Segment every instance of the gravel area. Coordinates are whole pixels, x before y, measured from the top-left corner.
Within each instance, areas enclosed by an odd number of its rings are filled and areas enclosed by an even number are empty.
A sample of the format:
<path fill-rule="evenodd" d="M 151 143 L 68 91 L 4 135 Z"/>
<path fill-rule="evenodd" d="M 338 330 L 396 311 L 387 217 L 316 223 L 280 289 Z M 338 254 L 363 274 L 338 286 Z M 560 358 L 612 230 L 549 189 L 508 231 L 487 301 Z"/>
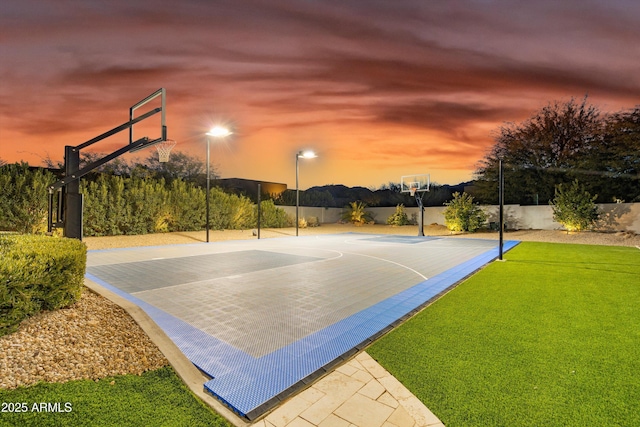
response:
<path fill-rule="evenodd" d="M 8 389 L 35 384 L 40 381 L 61 382 L 78 379 L 97 379 L 120 374 L 138 374 L 168 365 L 167 360 L 142 330 L 122 308 L 85 288 L 81 300 L 70 307 L 52 312 L 44 312 L 24 321 L 17 332 L 0 338 L 0 387 Z M 505 232 L 505 239 L 512 240 L 628 246 L 640 247 L 640 236 L 633 233 L 598 233 L 592 232 L 574 233 L 552 230 L 522 230 Z M 89 250 L 111 248 L 204 242 L 205 232 L 185 232 L 135 236 L 91 237 L 84 239 Z M 417 235 L 417 226 L 392 227 L 383 225 L 366 225 L 358 227 L 346 224 L 324 224 L 320 227 L 299 229 L 300 236 L 352 232 L 383 234 Z M 239 239 L 255 239 L 254 230 L 228 230 L 224 231 L 210 231 L 210 241 L 219 241 Z M 295 235 L 295 228 L 261 230 L 261 238 L 272 238 Z M 452 236 L 443 225 L 425 226 L 425 234 Z M 453 237 L 498 239 L 498 232 L 487 233 L 457 234 Z"/>
<path fill-rule="evenodd" d="M 70 380 L 87 379 L 95 380 L 110 376 L 125 374 L 138 374 L 165 366 L 169 363 L 163 355 L 142 330 L 125 311 L 115 304 L 85 288 L 80 300 L 68 308 L 47 312 L 42 312 L 24 321 L 15 333 L 0 337 L 0 387 L 8 389 L 35 384 L 40 381 L 51 382 L 65 382 Z"/>

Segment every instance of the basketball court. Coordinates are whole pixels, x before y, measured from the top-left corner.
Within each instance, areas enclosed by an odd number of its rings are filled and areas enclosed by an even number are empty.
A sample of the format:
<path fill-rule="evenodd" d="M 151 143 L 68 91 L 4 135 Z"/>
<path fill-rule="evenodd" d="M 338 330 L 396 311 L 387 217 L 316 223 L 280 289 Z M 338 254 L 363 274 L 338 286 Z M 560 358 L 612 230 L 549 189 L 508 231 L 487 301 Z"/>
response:
<path fill-rule="evenodd" d="M 211 378 L 203 386 L 240 415 L 254 419 L 306 384 L 316 379 L 344 359 L 351 356 L 435 297 L 498 256 L 498 242 L 489 240 L 361 234 L 343 234 L 166 246 L 88 251 L 87 278 L 135 303 L 145 310 L 197 367 Z M 507 241 L 504 250 L 512 248 L 517 242 Z"/>

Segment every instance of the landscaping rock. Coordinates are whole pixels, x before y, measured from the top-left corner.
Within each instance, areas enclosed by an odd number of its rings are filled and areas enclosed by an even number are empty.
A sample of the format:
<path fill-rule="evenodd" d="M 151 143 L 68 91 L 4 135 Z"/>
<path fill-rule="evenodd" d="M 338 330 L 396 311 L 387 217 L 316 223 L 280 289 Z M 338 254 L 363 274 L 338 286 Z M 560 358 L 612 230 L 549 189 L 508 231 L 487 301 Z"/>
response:
<path fill-rule="evenodd" d="M 8 389 L 35 384 L 40 381 L 51 382 L 63 382 L 82 379 L 96 379 L 125 374 L 141 374 L 167 365 L 168 361 L 143 331 L 124 310 L 113 303 L 85 288 L 80 300 L 68 308 L 50 312 L 42 312 L 24 321 L 16 332 L 0 338 L 0 387 Z"/>

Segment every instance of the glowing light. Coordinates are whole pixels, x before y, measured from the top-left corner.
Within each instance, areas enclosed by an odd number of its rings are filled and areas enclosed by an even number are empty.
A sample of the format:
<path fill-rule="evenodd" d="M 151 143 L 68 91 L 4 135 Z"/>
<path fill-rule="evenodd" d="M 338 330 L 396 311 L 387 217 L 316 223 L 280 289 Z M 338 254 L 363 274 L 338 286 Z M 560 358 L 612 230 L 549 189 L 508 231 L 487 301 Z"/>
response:
<path fill-rule="evenodd" d="M 302 151 L 298 153 L 298 157 L 303 158 L 314 158 L 318 156 L 313 152 L 314 151 L 308 150 L 306 151 Z"/>
<path fill-rule="evenodd" d="M 207 134 L 207 135 L 215 137 L 224 137 L 232 134 L 233 133 L 226 128 L 221 126 L 214 126 Z"/>

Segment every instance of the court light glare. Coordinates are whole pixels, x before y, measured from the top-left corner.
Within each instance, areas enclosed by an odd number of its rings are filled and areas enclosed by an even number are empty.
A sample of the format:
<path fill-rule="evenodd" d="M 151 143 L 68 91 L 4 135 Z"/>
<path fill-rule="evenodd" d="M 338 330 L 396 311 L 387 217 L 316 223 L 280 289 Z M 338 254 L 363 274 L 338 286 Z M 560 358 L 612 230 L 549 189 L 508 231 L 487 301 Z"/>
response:
<path fill-rule="evenodd" d="M 216 126 L 212 128 L 211 128 L 209 132 L 207 132 L 207 135 L 215 137 L 224 137 L 229 135 L 233 133 L 232 132 L 226 128 L 222 126 Z"/>
<path fill-rule="evenodd" d="M 304 151 L 299 152 L 298 157 L 303 158 L 313 158 L 317 157 L 317 156 L 314 151 L 308 150 Z"/>

